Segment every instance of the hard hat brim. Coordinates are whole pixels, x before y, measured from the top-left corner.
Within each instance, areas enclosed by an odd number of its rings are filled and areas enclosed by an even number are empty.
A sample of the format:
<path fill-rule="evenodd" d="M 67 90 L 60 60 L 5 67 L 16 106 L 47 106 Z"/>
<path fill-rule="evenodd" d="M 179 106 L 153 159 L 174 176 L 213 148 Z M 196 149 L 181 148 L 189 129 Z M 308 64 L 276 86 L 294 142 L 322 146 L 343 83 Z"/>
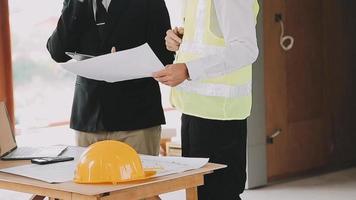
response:
<path fill-rule="evenodd" d="M 102 181 L 100 180 L 96 181 L 90 180 L 92 181 L 86 181 L 78 180 L 74 179 L 74 182 L 78 184 L 117 184 L 130 182 L 139 181 L 145 180 L 151 178 L 158 173 L 155 171 L 144 171 L 144 176 L 142 177 L 137 178 L 133 179 L 120 180 L 110 181 Z"/>

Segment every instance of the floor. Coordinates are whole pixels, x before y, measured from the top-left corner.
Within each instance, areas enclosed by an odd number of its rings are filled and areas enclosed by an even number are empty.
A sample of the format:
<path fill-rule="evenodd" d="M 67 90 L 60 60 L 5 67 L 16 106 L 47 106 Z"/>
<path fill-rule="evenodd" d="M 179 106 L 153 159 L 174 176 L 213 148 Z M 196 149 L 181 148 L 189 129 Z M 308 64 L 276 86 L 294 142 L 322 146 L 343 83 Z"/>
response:
<path fill-rule="evenodd" d="M 293 200 L 356 200 L 356 168 L 352 168 L 350 169 L 313 177 L 282 183 L 270 185 L 269 186 L 253 190 L 246 190 L 241 197 L 246 200 L 286 200 L 284 199 Z M 74 144 L 74 139 L 73 134 L 69 132 L 60 134 L 59 136 L 53 132 L 63 131 L 63 129 L 59 129 L 56 131 L 53 129 L 45 134 L 41 131 L 37 132 L 32 132 L 30 135 L 22 133 L 20 137 L 17 137 L 17 141 L 19 146 L 27 145 L 32 146 L 36 146 L 45 142 L 49 145 L 54 144 L 66 144 L 70 145 Z M 0 190 L 0 200 L 28 200 L 32 195 L 22 193 L 12 192 L 4 190 Z M 177 192 L 161 195 L 162 200 L 181 200 L 185 199 L 185 195 L 184 191 L 179 191 Z"/>
<path fill-rule="evenodd" d="M 286 200 L 284 199 L 293 200 L 356 200 L 356 167 L 351 169 L 345 170 L 328 174 L 298 180 L 280 184 L 273 185 L 266 187 L 254 190 L 247 190 L 243 195 L 243 199 L 250 200 Z"/>
<path fill-rule="evenodd" d="M 356 167 L 351 169 L 341 171 L 313 177 L 282 183 L 271 185 L 270 186 L 252 190 L 247 190 L 242 194 L 242 199 L 247 200 L 319 200 L 356 200 Z M 185 198 L 184 193 L 183 191 L 167 194 L 162 196 L 164 200 L 181 200 Z"/>

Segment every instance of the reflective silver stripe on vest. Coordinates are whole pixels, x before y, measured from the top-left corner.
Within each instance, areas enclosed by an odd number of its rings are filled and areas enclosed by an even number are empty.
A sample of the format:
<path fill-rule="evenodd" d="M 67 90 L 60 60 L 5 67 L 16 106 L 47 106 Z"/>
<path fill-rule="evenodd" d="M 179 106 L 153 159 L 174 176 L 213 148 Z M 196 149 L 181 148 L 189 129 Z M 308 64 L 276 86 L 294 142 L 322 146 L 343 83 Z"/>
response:
<path fill-rule="evenodd" d="M 200 82 L 192 81 L 185 81 L 184 83 L 176 87 L 177 90 L 185 91 L 186 92 L 190 92 L 205 96 L 225 97 L 230 98 L 237 98 L 241 97 L 250 96 L 251 94 L 252 89 L 252 85 L 251 83 L 243 84 L 245 85 L 232 86 L 221 84 L 204 83 Z"/>
<path fill-rule="evenodd" d="M 182 53 L 187 53 L 198 54 L 201 56 L 213 55 L 217 54 L 222 53 L 225 48 L 224 46 L 216 46 L 203 44 L 201 43 L 183 42 L 179 50 Z"/>
<path fill-rule="evenodd" d="M 207 0 L 198 0 L 197 10 L 196 17 L 196 28 L 195 33 L 194 40 L 199 43 L 203 43 L 204 34 L 205 20 L 206 16 L 205 18 L 206 11 L 208 8 Z"/>

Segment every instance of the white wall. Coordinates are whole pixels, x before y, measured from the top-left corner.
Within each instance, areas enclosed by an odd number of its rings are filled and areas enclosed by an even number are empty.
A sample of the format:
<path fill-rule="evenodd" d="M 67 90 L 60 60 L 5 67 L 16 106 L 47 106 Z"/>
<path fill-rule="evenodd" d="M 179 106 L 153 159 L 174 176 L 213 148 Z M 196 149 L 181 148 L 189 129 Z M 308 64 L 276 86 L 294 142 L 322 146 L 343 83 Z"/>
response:
<path fill-rule="evenodd" d="M 164 0 L 166 1 L 166 5 L 168 9 L 170 14 L 172 28 L 177 26 L 179 27 L 183 25 L 182 17 L 183 1 L 184 0 Z M 173 140 L 173 141 L 180 142 L 180 129 L 181 123 L 180 121 L 181 113 L 177 111 L 167 111 L 169 112 L 165 112 L 167 125 L 166 123 L 165 127 L 168 128 L 175 128 L 177 132 L 176 131 L 177 135 Z M 167 108 L 171 107 L 169 100 L 170 88 L 161 84 L 162 98 L 163 108 Z"/>
<path fill-rule="evenodd" d="M 257 27 L 257 33 L 259 48 L 260 52 L 259 57 L 253 65 L 253 104 L 252 111 L 251 115 L 248 120 L 247 155 L 247 179 L 246 188 L 254 188 L 262 186 L 267 184 L 267 170 L 266 147 L 265 108 L 264 80 L 264 69 L 263 46 L 263 17 L 262 8 L 260 10 Z M 260 9 L 262 7 L 263 0 L 259 0 L 260 4 Z"/>

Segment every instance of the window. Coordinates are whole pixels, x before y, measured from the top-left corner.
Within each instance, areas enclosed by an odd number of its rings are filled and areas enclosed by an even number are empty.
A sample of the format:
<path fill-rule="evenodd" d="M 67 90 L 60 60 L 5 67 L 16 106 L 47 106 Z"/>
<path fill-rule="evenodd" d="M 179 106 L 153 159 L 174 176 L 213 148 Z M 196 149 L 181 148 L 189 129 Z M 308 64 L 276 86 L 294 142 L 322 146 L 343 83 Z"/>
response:
<path fill-rule="evenodd" d="M 63 3 L 62 1 L 36 0 L 37 1 L 19 0 L 10 0 L 10 16 L 12 44 L 14 87 L 16 127 L 34 127 L 45 126 L 51 123 L 56 122 L 65 121 L 69 119 L 74 87 L 74 82 L 75 76 L 64 71 L 53 62 L 46 49 L 46 42 L 56 25 Z"/>
<path fill-rule="evenodd" d="M 16 125 L 18 129 L 47 126 L 54 123 L 65 122 L 69 120 L 74 89 L 75 76 L 60 68 L 51 58 L 46 48 L 46 43 L 48 38 L 51 34 L 55 27 L 63 5 L 63 0 L 38 0 L 34 1 L 22 0 L 10 0 L 10 14 L 12 41 L 15 107 Z M 181 0 L 167 0 L 167 6 L 170 12 L 172 22 L 172 26 L 181 26 Z M 171 112 L 167 115 L 167 121 L 170 127 L 177 127 L 180 120 L 176 117 L 180 114 Z M 169 88 L 162 85 L 162 95 L 164 107 L 170 107 L 169 100 Z"/>

